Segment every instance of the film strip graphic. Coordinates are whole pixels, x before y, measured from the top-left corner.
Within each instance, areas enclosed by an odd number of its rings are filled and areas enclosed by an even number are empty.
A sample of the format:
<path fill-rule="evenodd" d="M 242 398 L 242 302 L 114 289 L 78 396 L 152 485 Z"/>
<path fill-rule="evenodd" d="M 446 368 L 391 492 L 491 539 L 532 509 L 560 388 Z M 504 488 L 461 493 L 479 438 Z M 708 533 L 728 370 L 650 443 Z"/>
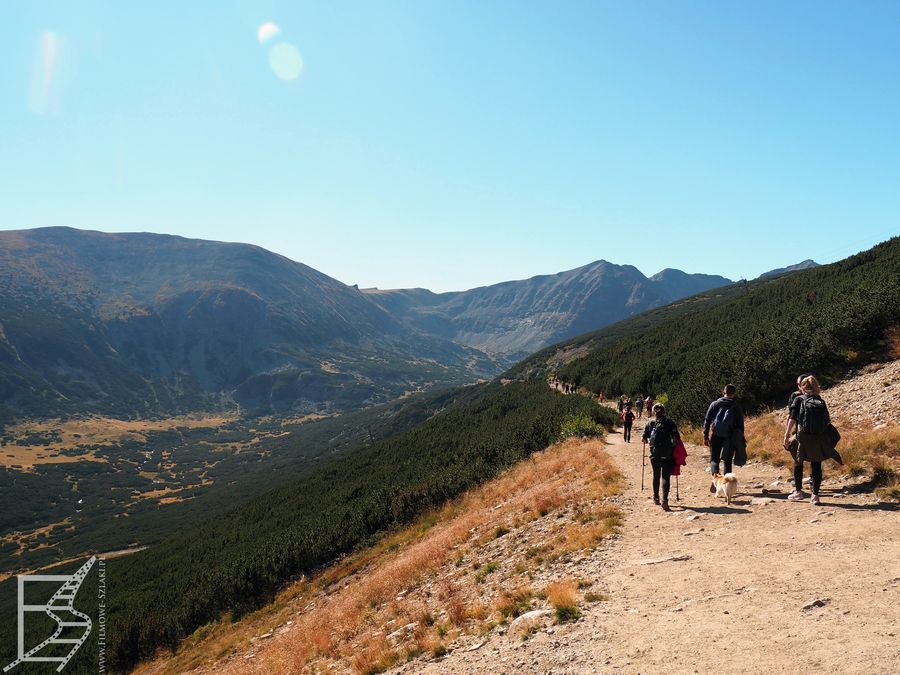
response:
<path fill-rule="evenodd" d="M 18 612 L 17 659 L 4 668 L 2 672 L 8 672 L 21 663 L 58 663 L 57 672 L 61 671 L 90 635 L 92 624 L 90 617 L 74 608 L 74 600 L 80 587 L 96 560 L 93 555 L 87 562 L 72 575 L 18 575 Z M 27 612 L 44 612 L 58 624 L 52 636 L 25 652 L 25 617 Z M 62 582 L 62 584 L 46 604 L 30 605 L 25 604 L 25 585 L 29 582 Z M 41 655 L 41 652 L 54 645 L 67 645 L 71 648 L 65 656 L 51 655 Z M 73 629 L 76 634 L 79 628 L 85 629 L 79 637 L 60 638 L 65 629 Z M 68 614 L 72 618 L 68 620 L 60 618 L 59 614 Z"/>

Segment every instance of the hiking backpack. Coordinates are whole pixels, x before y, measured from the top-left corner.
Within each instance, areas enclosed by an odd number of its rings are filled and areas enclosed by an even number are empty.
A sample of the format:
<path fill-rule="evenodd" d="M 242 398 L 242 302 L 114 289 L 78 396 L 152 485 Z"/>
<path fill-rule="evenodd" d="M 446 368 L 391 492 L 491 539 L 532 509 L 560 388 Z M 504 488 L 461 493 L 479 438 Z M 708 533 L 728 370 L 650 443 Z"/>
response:
<path fill-rule="evenodd" d="M 672 458 L 674 449 L 674 435 L 672 429 L 672 424 L 668 419 L 657 420 L 650 435 L 651 457 L 658 460 L 668 460 Z"/>
<path fill-rule="evenodd" d="M 715 437 L 728 438 L 734 426 L 735 417 L 734 404 L 730 405 L 722 405 L 718 411 L 713 422 L 713 433 Z"/>
<path fill-rule="evenodd" d="M 804 396 L 801 403 L 800 412 L 799 427 L 802 432 L 810 434 L 823 434 L 828 424 L 828 417 L 827 408 L 825 402 L 820 398 L 809 396 Z"/>

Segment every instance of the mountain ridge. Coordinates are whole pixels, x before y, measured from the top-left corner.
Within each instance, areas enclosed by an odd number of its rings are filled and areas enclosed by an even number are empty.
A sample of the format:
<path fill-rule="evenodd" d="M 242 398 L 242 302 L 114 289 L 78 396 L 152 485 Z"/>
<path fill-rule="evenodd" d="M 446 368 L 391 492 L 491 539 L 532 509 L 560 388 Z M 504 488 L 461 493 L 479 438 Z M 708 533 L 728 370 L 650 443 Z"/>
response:
<path fill-rule="evenodd" d="M 425 289 L 374 290 L 349 286 L 304 264 L 251 244 L 219 242 L 153 233 L 111 233 L 58 227 L 0 232 L 0 417 L 88 412 L 128 416 L 238 407 L 249 413 L 287 411 L 327 413 L 369 405 L 439 384 L 458 385 L 494 377 L 516 360 L 553 341 L 596 328 L 711 285 L 730 283 L 726 278 L 664 270 L 650 279 L 632 265 L 616 265 L 601 259 L 572 270 L 441 295 Z"/>

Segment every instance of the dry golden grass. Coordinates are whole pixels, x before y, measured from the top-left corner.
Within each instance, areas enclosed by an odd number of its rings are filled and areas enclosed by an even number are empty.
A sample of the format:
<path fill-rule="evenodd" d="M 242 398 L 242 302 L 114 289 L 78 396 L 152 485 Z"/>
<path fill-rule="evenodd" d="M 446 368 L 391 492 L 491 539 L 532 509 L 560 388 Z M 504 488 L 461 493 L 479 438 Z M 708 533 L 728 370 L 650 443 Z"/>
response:
<path fill-rule="evenodd" d="M 698 445 L 703 445 L 703 438 L 702 427 L 688 424 L 679 425 L 679 432 L 683 442 Z"/>
<path fill-rule="evenodd" d="M 533 594 L 532 590 L 528 585 L 523 585 L 511 590 L 507 589 L 502 590 L 499 598 L 495 601 L 494 608 L 499 613 L 502 618 L 514 618 L 528 611 Z"/>
<path fill-rule="evenodd" d="M 563 623 L 577 619 L 581 613 L 578 608 L 577 595 L 578 583 L 574 580 L 563 580 L 549 584 L 545 589 L 545 594 L 549 603 L 554 607 L 556 616 L 557 622 Z"/>
<path fill-rule="evenodd" d="M 393 650 L 383 634 L 377 634 L 368 637 L 363 647 L 351 658 L 351 665 L 353 672 L 357 675 L 371 675 L 382 672 L 394 665 L 402 658 L 399 652 Z"/>
<path fill-rule="evenodd" d="M 887 330 L 886 334 L 889 344 L 889 350 L 890 356 L 894 359 L 900 359 L 900 327 L 892 327 Z"/>
<path fill-rule="evenodd" d="M 835 467 L 838 471 L 852 475 L 862 475 L 871 474 L 875 481 L 884 484 L 889 483 L 896 474 L 900 465 L 900 426 L 892 425 L 874 428 L 866 424 L 853 424 L 845 420 L 835 420 L 842 437 L 837 449 L 845 462 L 842 467 Z M 794 464 L 791 456 L 783 447 L 785 420 L 776 414 L 768 413 L 747 420 L 745 433 L 748 443 L 748 457 L 780 466 L 788 466 Z"/>
<path fill-rule="evenodd" d="M 562 580 L 548 585 L 545 589 L 545 594 L 549 603 L 555 608 L 577 606 L 577 591 L 578 585 L 576 581 L 572 580 Z"/>
<path fill-rule="evenodd" d="M 566 519 L 549 518 L 561 533 L 548 547 L 554 556 L 581 548 L 591 548 L 616 529 L 622 515 L 612 506 L 602 502 L 621 488 L 621 478 L 599 440 L 571 439 L 524 460 L 494 480 L 468 492 L 441 508 L 423 515 L 415 524 L 384 537 L 379 543 L 328 568 L 314 578 L 291 585 L 273 603 L 235 624 L 224 622 L 186 642 L 175 656 L 144 666 L 139 672 L 184 672 L 203 664 L 216 663 L 215 669 L 227 673 L 278 673 L 324 671 L 333 666 L 358 672 L 376 672 L 397 659 L 424 654 L 440 654 L 459 632 L 479 634 L 494 625 L 491 616 L 503 621 L 509 602 L 524 607 L 532 593 L 520 580 L 512 579 L 514 559 L 536 565 L 535 559 L 525 559 L 528 545 L 514 541 L 515 528 L 524 527 L 540 510 L 579 509 L 585 524 L 567 530 Z M 289 618 L 293 622 L 286 633 L 256 644 L 250 639 L 285 624 Z M 253 643 L 260 649 L 253 660 L 236 659 L 216 664 L 229 655 L 244 651 Z M 476 582 L 472 561 L 477 558 L 482 571 L 489 566 L 497 571 Z M 505 558 L 496 561 L 485 552 L 491 547 L 505 547 Z M 414 630 L 396 635 L 397 629 L 415 623 Z M 498 528 L 514 532 L 497 537 Z M 512 582 L 506 601 L 502 596 Z"/>

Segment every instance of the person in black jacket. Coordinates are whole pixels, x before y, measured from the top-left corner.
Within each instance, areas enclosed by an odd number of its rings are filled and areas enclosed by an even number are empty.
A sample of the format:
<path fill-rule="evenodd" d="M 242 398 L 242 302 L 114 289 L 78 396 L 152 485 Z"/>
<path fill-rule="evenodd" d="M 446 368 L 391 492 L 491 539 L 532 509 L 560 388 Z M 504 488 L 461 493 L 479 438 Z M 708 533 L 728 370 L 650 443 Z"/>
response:
<path fill-rule="evenodd" d="M 660 504 L 659 491 L 661 481 L 663 491 L 662 506 L 663 510 L 670 511 L 668 501 L 671 474 L 674 464 L 674 449 L 680 439 L 680 435 L 676 423 L 666 416 L 664 404 L 655 404 L 652 409 L 655 418 L 647 423 L 643 435 L 643 444 L 650 444 L 650 457 L 653 474 L 653 482 L 654 504 Z"/>
<path fill-rule="evenodd" d="M 722 396 L 710 404 L 704 420 L 704 445 L 710 448 L 710 466 L 711 476 L 719 473 L 720 461 L 724 463 L 724 474 L 731 473 L 734 449 L 731 442 L 732 435 L 738 433 L 743 434 L 744 426 L 744 415 L 740 406 L 736 401 L 736 387 L 732 384 L 728 384 L 724 387 Z M 714 483 L 710 487 L 711 492 L 716 492 Z"/>
<path fill-rule="evenodd" d="M 630 443 L 631 439 L 632 427 L 636 416 L 635 415 L 630 406 L 627 406 L 623 414 L 624 436 L 624 440 Z"/>

